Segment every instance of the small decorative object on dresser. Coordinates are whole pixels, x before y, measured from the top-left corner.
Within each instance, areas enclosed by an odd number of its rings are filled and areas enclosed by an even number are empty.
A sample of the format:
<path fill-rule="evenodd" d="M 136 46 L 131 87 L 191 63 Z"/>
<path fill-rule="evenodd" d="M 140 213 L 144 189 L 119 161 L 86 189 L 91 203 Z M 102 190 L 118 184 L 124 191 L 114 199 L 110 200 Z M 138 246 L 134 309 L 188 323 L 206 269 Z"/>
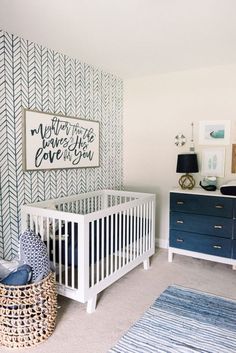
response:
<path fill-rule="evenodd" d="M 218 191 L 208 192 L 198 188 L 193 191 L 186 191 L 184 192 L 179 189 L 170 192 L 170 226 L 168 259 L 171 263 L 174 253 L 227 264 L 232 265 L 236 270 L 236 232 L 235 228 L 236 216 L 236 198 L 223 195 Z"/>
<path fill-rule="evenodd" d="M 202 181 L 201 180 L 199 185 L 205 190 L 208 191 L 216 191 L 217 187 L 217 181 L 216 177 L 206 177 L 208 176 L 204 177 Z"/>
<path fill-rule="evenodd" d="M 220 192 L 225 195 L 236 196 L 236 181 L 234 180 L 232 181 L 231 181 L 225 184 L 220 186 Z"/>

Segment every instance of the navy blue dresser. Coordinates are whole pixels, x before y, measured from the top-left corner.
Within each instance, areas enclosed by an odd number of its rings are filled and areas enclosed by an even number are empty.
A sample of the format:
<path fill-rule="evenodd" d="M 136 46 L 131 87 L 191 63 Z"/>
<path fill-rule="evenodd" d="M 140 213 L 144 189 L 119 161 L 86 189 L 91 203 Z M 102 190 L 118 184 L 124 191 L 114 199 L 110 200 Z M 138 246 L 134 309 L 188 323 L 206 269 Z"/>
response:
<path fill-rule="evenodd" d="M 168 258 L 171 263 L 174 253 L 220 262 L 232 265 L 236 270 L 236 197 L 230 197 L 222 195 L 218 192 L 207 192 L 201 189 L 194 189 L 194 191 L 186 191 L 178 190 L 170 192 L 170 216 L 169 251 Z"/>

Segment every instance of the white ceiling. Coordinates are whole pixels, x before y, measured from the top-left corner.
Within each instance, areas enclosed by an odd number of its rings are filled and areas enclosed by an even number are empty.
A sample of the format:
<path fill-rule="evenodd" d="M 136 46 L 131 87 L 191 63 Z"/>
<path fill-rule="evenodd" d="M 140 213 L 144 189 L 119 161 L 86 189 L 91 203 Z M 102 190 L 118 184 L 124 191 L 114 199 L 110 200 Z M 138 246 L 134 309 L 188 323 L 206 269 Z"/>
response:
<path fill-rule="evenodd" d="M 42 45 L 68 55 L 117 75 L 123 78 L 127 78 L 166 72 L 218 65 L 232 64 L 236 62 L 236 0 L 0 0 L 0 27 L 8 32 L 16 34 Z"/>

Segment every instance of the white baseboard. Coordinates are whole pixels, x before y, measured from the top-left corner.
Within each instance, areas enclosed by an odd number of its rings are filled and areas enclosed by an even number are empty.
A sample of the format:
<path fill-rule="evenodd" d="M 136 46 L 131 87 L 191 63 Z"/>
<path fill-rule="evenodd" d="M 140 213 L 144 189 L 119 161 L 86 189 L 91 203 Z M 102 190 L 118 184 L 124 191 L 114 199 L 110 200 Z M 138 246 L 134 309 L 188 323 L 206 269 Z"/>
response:
<path fill-rule="evenodd" d="M 167 249 L 169 244 L 168 245 L 169 241 L 168 239 L 158 238 L 157 240 L 156 238 L 155 244 L 156 242 L 156 247 L 161 248 Z"/>

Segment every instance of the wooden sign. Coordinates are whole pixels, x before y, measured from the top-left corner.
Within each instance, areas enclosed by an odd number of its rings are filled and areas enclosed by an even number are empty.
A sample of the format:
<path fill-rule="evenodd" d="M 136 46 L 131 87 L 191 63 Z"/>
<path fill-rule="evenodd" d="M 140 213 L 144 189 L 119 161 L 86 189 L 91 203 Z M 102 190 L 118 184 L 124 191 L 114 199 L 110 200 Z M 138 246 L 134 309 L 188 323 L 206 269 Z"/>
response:
<path fill-rule="evenodd" d="M 93 167 L 99 166 L 99 122 L 95 121 L 81 119 L 74 117 L 70 117 L 29 110 L 24 109 L 23 134 L 23 166 L 24 170 L 38 170 L 61 169 L 70 168 Z"/>

